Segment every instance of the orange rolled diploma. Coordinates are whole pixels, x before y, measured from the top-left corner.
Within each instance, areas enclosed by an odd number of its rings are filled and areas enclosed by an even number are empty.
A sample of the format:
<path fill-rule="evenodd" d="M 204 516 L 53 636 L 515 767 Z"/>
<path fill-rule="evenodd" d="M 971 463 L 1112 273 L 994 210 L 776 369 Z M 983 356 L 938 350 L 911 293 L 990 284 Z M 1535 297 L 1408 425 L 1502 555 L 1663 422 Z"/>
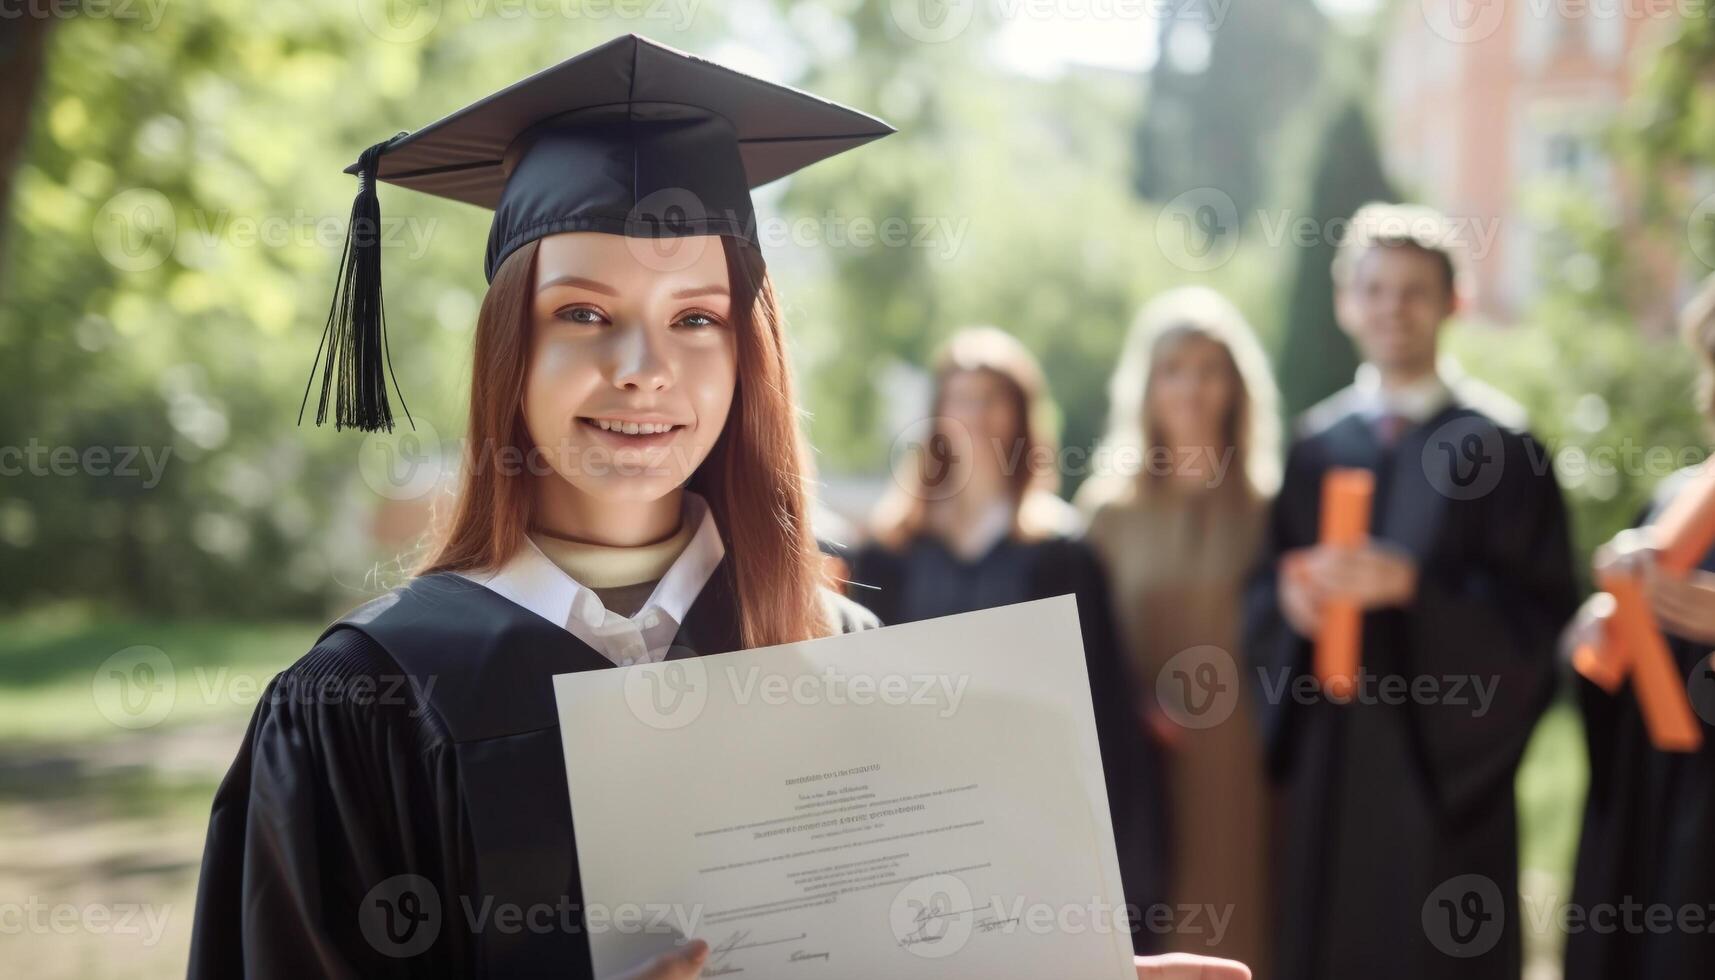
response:
<path fill-rule="evenodd" d="M 1625 669 L 1629 672 L 1652 745 L 1660 751 L 1689 752 L 1700 749 L 1703 739 L 1701 726 L 1693 711 L 1674 660 L 1658 627 L 1640 582 L 1630 576 L 1609 572 L 1601 575 L 1599 585 L 1614 597 L 1614 612 L 1608 623 L 1613 646 L 1623 652 Z"/>
<path fill-rule="evenodd" d="M 1324 608 L 1315 646 L 1313 671 L 1326 692 L 1341 697 L 1348 696 L 1356 683 L 1361 663 L 1362 610 L 1350 601 L 1333 600 Z M 1355 547 L 1362 545 L 1368 536 L 1374 487 L 1373 473 L 1362 469 L 1336 468 L 1324 475 L 1319 540 L 1324 545 Z"/>
<path fill-rule="evenodd" d="M 1680 578 L 1698 566 L 1715 543 L 1715 465 L 1705 464 L 1650 527 L 1651 542 L 1656 549 L 1657 568 L 1666 574 Z M 1616 692 L 1630 669 L 1633 654 L 1609 623 L 1598 644 L 1580 647 L 1574 654 L 1573 666 L 1581 675 L 1610 693 Z M 1660 632 L 1651 617 L 1650 630 L 1660 642 Z"/>

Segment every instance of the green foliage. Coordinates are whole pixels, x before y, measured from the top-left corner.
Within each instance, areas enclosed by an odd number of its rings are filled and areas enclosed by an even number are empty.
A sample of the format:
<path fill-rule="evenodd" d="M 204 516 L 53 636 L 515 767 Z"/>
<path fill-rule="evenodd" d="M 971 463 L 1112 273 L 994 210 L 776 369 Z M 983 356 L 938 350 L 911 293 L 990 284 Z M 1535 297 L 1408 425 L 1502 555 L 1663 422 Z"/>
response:
<path fill-rule="evenodd" d="M 1676 337 L 1641 332 L 1627 304 L 1625 285 L 1635 274 L 1625 237 L 1593 209 L 1588 196 L 1564 188 L 1541 188 L 1536 200 L 1564 246 L 1541 255 L 1543 295 L 1523 324 L 1499 328 L 1460 324 L 1451 336 L 1452 348 L 1466 369 L 1507 392 L 1527 407 L 1534 433 L 1547 445 L 1574 518 L 1577 552 L 1585 555 L 1620 529 L 1635 523 L 1661 478 L 1706 456 L 1702 423 L 1693 405 L 1694 369 L 1687 352 Z"/>
<path fill-rule="evenodd" d="M 1277 151 L 1295 109 L 1320 76 L 1328 23 L 1311 0 L 1256 0 L 1223 8 L 1218 4 L 1164 5 L 1159 35 L 1161 55 L 1150 75 L 1148 107 L 1135 132 L 1135 187 L 1147 198 L 1161 202 L 1198 187 L 1217 187 L 1233 199 L 1241 216 L 1267 204 L 1278 170 Z M 1224 19 L 1211 20 L 1216 10 L 1225 10 Z"/>
<path fill-rule="evenodd" d="M 1297 249 L 1286 304 L 1286 323 L 1276 360 L 1284 413 L 1291 418 L 1349 383 L 1358 363 L 1356 352 L 1335 321 L 1333 284 L 1330 272 L 1338 243 L 1332 235 L 1322 235 L 1311 245 Z M 1319 156 L 1313 168 L 1307 214 L 1322 229 L 1341 229 L 1362 204 L 1396 197 L 1383 169 L 1373 132 L 1362 105 L 1353 98 L 1341 107 L 1323 133 Z"/>

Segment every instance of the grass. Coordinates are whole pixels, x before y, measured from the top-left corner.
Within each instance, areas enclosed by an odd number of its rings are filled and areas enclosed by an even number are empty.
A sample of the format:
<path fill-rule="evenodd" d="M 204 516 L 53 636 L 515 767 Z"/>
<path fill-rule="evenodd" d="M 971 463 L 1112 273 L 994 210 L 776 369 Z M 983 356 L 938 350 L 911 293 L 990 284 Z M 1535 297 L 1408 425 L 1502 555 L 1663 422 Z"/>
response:
<path fill-rule="evenodd" d="M 80 741 L 99 738 L 140 727 L 168 726 L 248 716 L 271 677 L 310 648 L 322 626 L 307 622 L 257 623 L 105 616 L 81 605 L 56 605 L 0 620 L 0 741 L 11 743 Z M 140 701 L 151 709 L 131 717 L 120 706 L 128 675 L 150 681 L 152 693 Z M 152 672 L 133 675 L 138 663 L 147 663 Z"/>

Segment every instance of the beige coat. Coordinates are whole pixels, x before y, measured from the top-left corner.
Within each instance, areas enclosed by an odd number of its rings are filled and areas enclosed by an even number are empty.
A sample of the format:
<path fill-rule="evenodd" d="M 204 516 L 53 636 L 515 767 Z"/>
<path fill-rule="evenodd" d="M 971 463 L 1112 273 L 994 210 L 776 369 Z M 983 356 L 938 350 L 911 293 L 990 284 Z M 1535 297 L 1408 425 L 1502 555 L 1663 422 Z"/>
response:
<path fill-rule="evenodd" d="M 1122 644 L 1141 687 L 1139 709 L 1167 731 L 1165 787 L 1170 824 L 1168 901 L 1174 905 L 1174 930 L 1165 944 L 1171 950 L 1226 956 L 1249 963 L 1259 979 L 1267 976 L 1268 937 L 1272 926 L 1271 889 L 1267 874 L 1270 821 L 1260 742 L 1251 705 L 1253 686 L 1240 651 L 1241 597 L 1244 580 L 1258 551 L 1267 511 L 1263 503 L 1231 494 L 1166 489 L 1148 500 L 1126 499 L 1105 505 L 1093 514 L 1087 537 L 1104 564 Z M 1188 713 L 1182 703 L 1188 698 L 1215 707 L 1201 715 Z M 1210 700 L 1208 690 L 1237 691 Z"/>

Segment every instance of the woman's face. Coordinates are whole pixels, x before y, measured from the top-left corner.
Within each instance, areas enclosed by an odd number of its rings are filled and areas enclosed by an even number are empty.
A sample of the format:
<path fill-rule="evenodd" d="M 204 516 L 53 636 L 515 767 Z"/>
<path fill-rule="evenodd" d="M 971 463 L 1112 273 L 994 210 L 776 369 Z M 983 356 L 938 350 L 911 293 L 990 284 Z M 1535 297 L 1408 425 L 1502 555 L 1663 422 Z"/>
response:
<path fill-rule="evenodd" d="M 1235 397 L 1235 381 L 1230 360 L 1224 348 L 1213 339 L 1192 334 L 1170 342 L 1154 363 L 1149 391 L 1149 414 L 1170 446 L 1212 446 L 1220 439 Z"/>
<path fill-rule="evenodd" d="M 946 421 L 942 423 L 943 434 L 948 437 L 955 459 L 968 452 L 977 472 L 1001 473 L 1009 461 L 1017 461 L 1022 447 L 1016 443 L 1023 435 L 1022 421 L 1018 416 L 1010 387 L 1006 381 L 987 370 L 959 370 L 951 373 L 944 379 L 941 394 L 940 413 Z"/>
<path fill-rule="evenodd" d="M 707 456 L 723 429 L 735 391 L 737 350 L 725 250 L 715 236 L 653 240 L 643 246 L 623 236 L 598 233 L 565 233 L 542 238 L 537 252 L 535 290 L 531 304 L 533 336 L 522 406 L 528 433 L 555 472 L 576 490 L 608 502 L 657 500 L 682 485 Z"/>

